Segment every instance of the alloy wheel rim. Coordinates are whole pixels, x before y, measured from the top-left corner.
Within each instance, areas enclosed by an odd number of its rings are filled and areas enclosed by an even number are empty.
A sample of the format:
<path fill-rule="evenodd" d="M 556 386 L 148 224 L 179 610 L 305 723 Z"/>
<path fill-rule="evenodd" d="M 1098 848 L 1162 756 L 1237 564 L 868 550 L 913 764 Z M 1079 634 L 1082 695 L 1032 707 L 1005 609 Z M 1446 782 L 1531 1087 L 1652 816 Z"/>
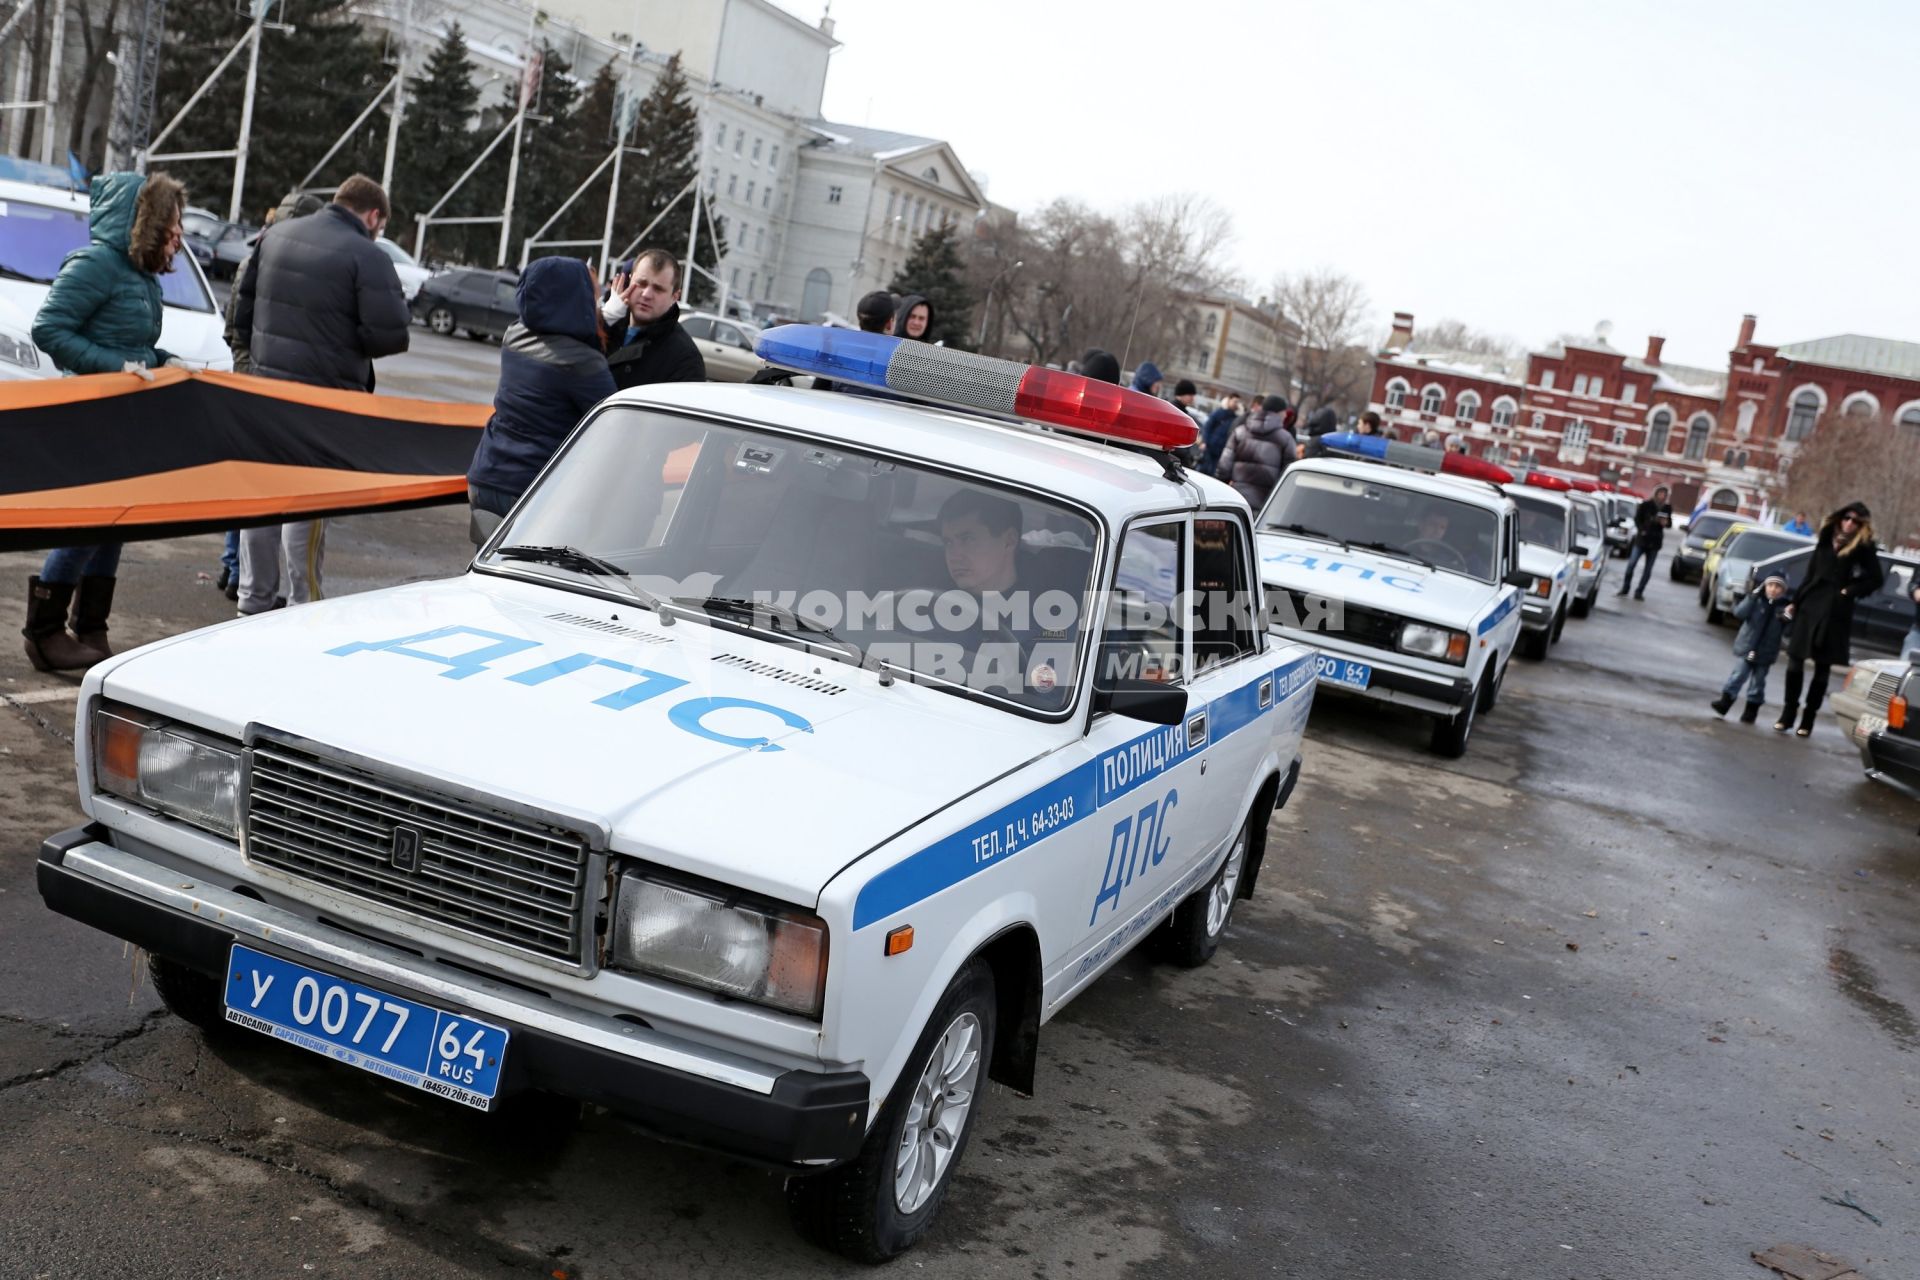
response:
<path fill-rule="evenodd" d="M 895 1201 L 900 1212 L 908 1215 L 923 1207 L 939 1187 L 952 1164 L 973 1105 L 980 1076 L 981 1023 L 975 1014 L 966 1011 L 954 1019 L 935 1045 L 917 1081 L 908 1108 L 895 1161 Z"/>
<path fill-rule="evenodd" d="M 1221 874 L 1210 888 L 1207 905 L 1207 925 L 1209 938 L 1218 934 L 1224 929 L 1231 910 L 1245 856 L 1247 836 L 1243 828 L 1231 848 Z"/>

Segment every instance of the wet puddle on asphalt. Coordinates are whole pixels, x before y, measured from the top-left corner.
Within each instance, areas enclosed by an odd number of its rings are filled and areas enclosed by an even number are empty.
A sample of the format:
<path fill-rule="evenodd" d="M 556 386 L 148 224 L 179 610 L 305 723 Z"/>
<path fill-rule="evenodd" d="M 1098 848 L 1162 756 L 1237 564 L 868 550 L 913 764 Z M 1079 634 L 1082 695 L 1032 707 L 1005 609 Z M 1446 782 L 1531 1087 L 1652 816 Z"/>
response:
<path fill-rule="evenodd" d="M 1841 993 L 1895 1039 L 1901 1049 L 1911 1051 L 1920 1040 L 1920 1024 L 1907 1006 L 1880 993 L 1877 975 L 1871 966 L 1850 950 L 1836 946 L 1829 951 L 1828 967 Z"/>

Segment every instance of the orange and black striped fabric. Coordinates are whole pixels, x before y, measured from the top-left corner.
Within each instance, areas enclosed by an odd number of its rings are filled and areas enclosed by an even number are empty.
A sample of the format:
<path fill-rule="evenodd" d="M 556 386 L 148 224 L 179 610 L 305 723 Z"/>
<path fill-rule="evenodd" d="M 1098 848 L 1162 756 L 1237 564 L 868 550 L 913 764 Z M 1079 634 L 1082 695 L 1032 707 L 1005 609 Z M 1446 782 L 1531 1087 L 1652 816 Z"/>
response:
<path fill-rule="evenodd" d="M 25 549 L 173 536 L 305 518 L 465 501 L 467 468 L 491 411 L 490 406 L 433 402 L 319 388 L 247 375 L 168 368 L 156 371 L 151 383 L 131 374 L 107 374 L 39 381 L 0 382 L 0 549 Z"/>

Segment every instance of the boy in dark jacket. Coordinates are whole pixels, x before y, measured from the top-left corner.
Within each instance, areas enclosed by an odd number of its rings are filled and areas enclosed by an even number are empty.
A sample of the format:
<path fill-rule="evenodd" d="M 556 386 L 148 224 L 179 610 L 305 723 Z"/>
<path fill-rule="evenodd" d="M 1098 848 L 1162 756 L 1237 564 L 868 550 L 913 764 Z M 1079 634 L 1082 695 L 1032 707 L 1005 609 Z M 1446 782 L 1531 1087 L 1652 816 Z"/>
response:
<path fill-rule="evenodd" d="M 1747 596 L 1735 607 L 1734 614 L 1742 622 L 1733 643 L 1737 661 L 1719 695 L 1711 705 L 1716 714 L 1723 715 L 1730 709 L 1743 682 L 1748 685 L 1747 701 L 1741 717 L 1741 723 L 1754 724 L 1763 701 L 1767 675 L 1780 650 L 1790 609 L 1784 576 L 1775 572 L 1767 577 L 1759 590 Z"/>

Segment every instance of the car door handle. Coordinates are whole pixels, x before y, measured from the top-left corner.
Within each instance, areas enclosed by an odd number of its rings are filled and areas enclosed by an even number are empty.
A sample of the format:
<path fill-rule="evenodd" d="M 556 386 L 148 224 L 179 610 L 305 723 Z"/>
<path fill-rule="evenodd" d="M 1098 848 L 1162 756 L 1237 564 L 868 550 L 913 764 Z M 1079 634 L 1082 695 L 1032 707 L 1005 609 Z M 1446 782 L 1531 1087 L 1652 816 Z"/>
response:
<path fill-rule="evenodd" d="M 1203 711 L 1188 718 L 1186 723 L 1187 733 L 1187 746 L 1189 750 L 1195 750 L 1207 742 L 1207 713 Z"/>

